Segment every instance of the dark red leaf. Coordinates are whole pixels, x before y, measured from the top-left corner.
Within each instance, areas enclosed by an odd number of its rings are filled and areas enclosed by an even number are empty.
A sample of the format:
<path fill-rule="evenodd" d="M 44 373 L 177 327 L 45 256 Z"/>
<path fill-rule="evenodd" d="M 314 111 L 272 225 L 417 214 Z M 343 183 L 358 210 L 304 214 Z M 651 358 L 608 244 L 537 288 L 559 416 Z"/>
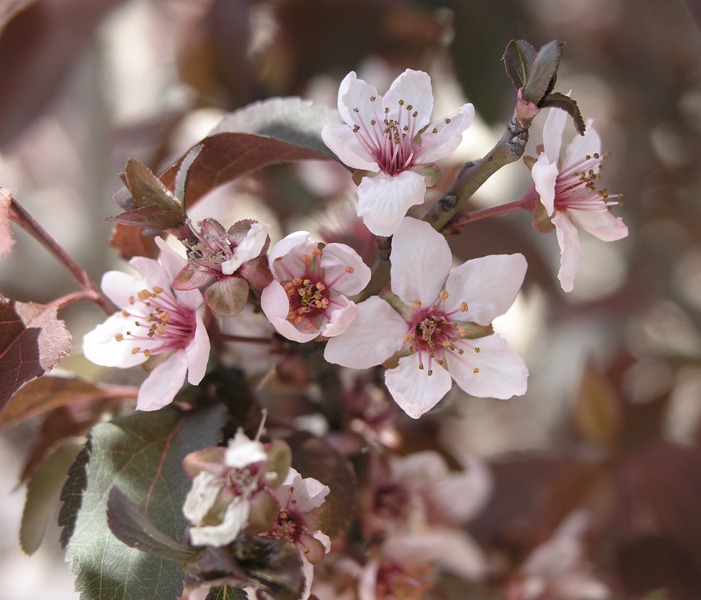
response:
<path fill-rule="evenodd" d="M 24 383 L 42 375 L 56 366 L 63 357 L 67 356 L 71 349 L 71 337 L 63 322 L 57 318 L 57 308 L 33 303 L 14 302 L 0 295 L 0 409 L 4 408 L 11 397 Z"/>
<path fill-rule="evenodd" d="M 144 235 L 144 227 L 128 226 L 121 223 L 116 223 L 109 241 L 110 245 L 117 249 L 121 257 L 127 261 L 136 256 L 142 256 L 155 259 L 159 253 L 159 249 L 155 242 L 155 236 L 151 235 Z"/>

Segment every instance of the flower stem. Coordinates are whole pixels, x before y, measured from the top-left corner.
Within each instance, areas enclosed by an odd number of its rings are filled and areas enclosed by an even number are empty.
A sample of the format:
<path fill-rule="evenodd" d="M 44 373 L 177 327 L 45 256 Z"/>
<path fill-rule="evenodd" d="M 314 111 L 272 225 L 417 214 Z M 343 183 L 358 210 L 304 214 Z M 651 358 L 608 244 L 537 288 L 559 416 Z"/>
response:
<path fill-rule="evenodd" d="M 42 244 L 71 274 L 83 291 L 74 296 L 70 294 L 55 301 L 63 306 L 79 299 L 87 299 L 93 301 L 109 315 L 118 309 L 102 292 L 82 268 L 76 262 L 36 220 L 12 197 L 10 209 L 10 218 Z"/>
<path fill-rule="evenodd" d="M 452 230 L 456 230 L 463 226 L 483 219 L 509 213 L 521 209 L 527 209 L 529 205 L 529 198 L 525 196 L 517 200 L 501 205 L 479 209 L 465 213 L 456 215 L 446 226 Z"/>

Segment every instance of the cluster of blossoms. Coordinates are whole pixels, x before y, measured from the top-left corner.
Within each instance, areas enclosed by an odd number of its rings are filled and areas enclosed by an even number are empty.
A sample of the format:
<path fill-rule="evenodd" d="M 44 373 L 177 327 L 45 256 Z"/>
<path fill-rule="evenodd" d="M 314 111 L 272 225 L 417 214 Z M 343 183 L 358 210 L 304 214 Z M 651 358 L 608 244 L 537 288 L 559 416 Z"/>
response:
<path fill-rule="evenodd" d="M 456 149 L 475 114 L 472 104 L 430 124 L 433 103 L 429 76 L 409 69 L 396 79 L 384 96 L 351 73 L 341 83 L 337 105 L 344 123 L 324 126 L 321 138 L 343 163 L 355 171 L 359 216 L 373 235 L 392 236 L 389 280 L 376 295 L 364 295 L 372 278 L 372 271 L 349 244 L 315 242 L 307 231 L 294 232 L 271 246 L 268 226 L 252 220 L 239 221 L 227 229 L 214 219 L 206 219 L 182 238 L 182 253 L 159 238 L 160 259 L 134 258 L 131 262 L 140 277 L 109 271 L 101 282 L 104 292 L 121 310 L 84 337 L 85 356 L 104 366 L 131 367 L 146 363 L 151 371 L 138 392 L 137 409 L 154 411 L 173 401 L 184 382 L 197 386 L 205 376 L 210 353 L 209 324 L 215 321 L 217 334 L 227 330 L 227 321 L 244 318 L 244 307 L 261 311 L 278 336 L 297 343 L 320 342 L 326 362 L 359 371 L 381 367 L 387 392 L 406 415 L 416 420 L 437 405 L 455 385 L 468 395 L 504 399 L 526 394 L 528 371 L 524 362 L 493 329 L 493 321 L 510 309 L 524 281 L 527 265 L 522 254 L 477 257 L 455 266 L 447 239 L 428 222 L 407 216 L 408 209 L 424 202 L 426 189 L 438 181 L 438 162 Z M 365 538 L 382 540 L 358 574 L 360 599 L 418 597 L 430 587 L 435 566 L 473 580 L 486 574 L 486 562 L 474 542 L 458 529 L 480 509 L 489 488 L 482 468 L 473 463 L 463 472 L 451 473 L 438 453 L 420 453 L 375 466 L 365 526 Z M 192 546 L 227 547 L 244 533 L 282 539 L 296 545 L 305 566 L 307 596 L 312 579 L 311 568 L 330 551 L 331 540 L 319 530 L 318 515 L 330 488 L 315 479 L 306 478 L 290 467 L 289 450 L 281 441 L 266 445 L 239 432 L 227 445 L 190 454 L 184 465 L 193 483 L 184 505 Z M 543 152 L 532 165 L 533 186 L 518 205 L 545 215 L 545 221 L 556 230 L 562 256 L 559 276 L 563 289 L 570 292 L 581 258 L 577 226 L 606 241 L 627 236 L 627 227 L 608 210 L 617 198 L 595 188 L 603 158 L 599 136 L 591 127 L 560 155 L 566 112 L 552 108 L 545 125 Z M 452 498 L 470 499 L 457 505 Z"/>

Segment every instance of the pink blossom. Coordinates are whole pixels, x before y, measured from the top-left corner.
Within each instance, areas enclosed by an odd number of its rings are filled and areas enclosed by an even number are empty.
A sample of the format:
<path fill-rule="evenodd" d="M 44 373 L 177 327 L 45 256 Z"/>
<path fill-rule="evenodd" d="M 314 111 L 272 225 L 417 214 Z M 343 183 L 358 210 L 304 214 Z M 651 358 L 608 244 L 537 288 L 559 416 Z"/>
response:
<path fill-rule="evenodd" d="M 582 136 L 577 135 L 566 149 L 562 160 L 561 155 L 562 138 L 568 115 L 560 109 L 550 109 L 543 131 L 544 149 L 533 166 L 532 175 L 541 202 L 555 227 L 561 254 L 561 264 L 558 277 L 565 292 L 572 292 L 575 275 L 582 261 L 582 253 L 577 226 L 603 241 L 615 241 L 628 236 L 628 229 L 621 218 L 611 215 L 611 206 L 618 204 L 619 195 L 609 195 L 606 190 L 599 190 L 595 187 L 605 155 L 601 154 L 601 139 L 589 120 L 586 133 Z"/>
<path fill-rule="evenodd" d="M 261 307 L 275 329 L 286 338 L 299 342 L 307 342 L 321 335 L 327 337 L 337 336 L 345 330 L 356 315 L 356 306 L 348 297 L 359 293 L 367 284 L 370 278 L 370 270 L 354 250 L 345 244 L 333 243 L 325 245 L 310 240 L 307 232 L 301 231 L 289 235 L 275 245 L 269 257 L 274 277 L 273 282 L 263 290 L 261 297 Z"/>
<path fill-rule="evenodd" d="M 341 83 L 338 95 L 338 109 L 345 124 L 327 124 L 322 131 L 322 139 L 345 165 L 365 172 L 358 189 L 358 213 L 370 231 L 377 235 L 388 236 L 394 233 L 411 206 L 423 203 L 427 185 L 425 176 L 433 177 L 437 172 L 433 163 L 451 154 L 457 147 L 474 117 L 474 106 L 465 104 L 455 113 L 429 124 L 433 106 L 433 99 L 430 77 L 425 72 L 406 69 L 392 84 L 383 98 L 374 87 L 357 78 L 355 72 L 349 73 Z"/>
<path fill-rule="evenodd" d="M 386 371 L 385 382 L 394 399 L 409 416 L 417 418 L 437 404 L 450 391 L 453 379 L 464 392 L 481 397 L 509 398 L 526 392 L 527 369 L 523 361 L 490 326 L 493 319 L 505 312 L 513 302 L 525 276 L 526 262 L 521 254 L 488 256 L 471 260 L 451 271 L 452 254 L 444 237 L 426 223 L 412 218 L 405 218 L 393 239 L 391 255 L 391 283 L 393 295 L 384 298 L 372 297 L 358 305 L 358 315 L 345 332 L 327 343 L 325 358 L 330 362 L 353 368 L 367 368 L 383 363 L 396 354 L 399 358 L 398 365 Z"/>
<path fill-rule="evenodd" d="M 266 483 L 262 466 L 268 457 L 263 444 L 257 440 L 251 440 L 239 429 L 234 438 L 230 440 L 226 449 L 220 448 L 192 454 L 186 463 L 186 469 L 190 471 L 199 471 L 194 477 L 192 486 L 186 497 L 183 507 L 183 513 L 192 524 L 189 530 L 190 539 L 195 546 L 208 545 L 218 547 L 231 543 L 248 524 L 251 511 L 251 499 L 265 488 Z"/>
<path fill-rule="evenodd" d="M 136 408 L 147 411 L 156 410 L 170 403 L 187 378 L 190 384 L 197 385 L 204 376 L 209 356 L 210 343 L 202 318 L 203 296 L 198 290 L 182 291 L 172 290 L 172 282 L 185 263 L 162 239 L 156 238 L 162 253 L 158 261 L 142 257 L 134 257 L 129 263 L 142 275 L 137 277 L 118 271 L 106 272 L 102 280 L 102 290 L 121 310 L 84 336 L 83 347 L 85 356 L 94 363 L 109 367 L 129 368 L 143 363 L 153 356 L 162 355 L 163 360 L 151 371 L 139 390 Z"/>

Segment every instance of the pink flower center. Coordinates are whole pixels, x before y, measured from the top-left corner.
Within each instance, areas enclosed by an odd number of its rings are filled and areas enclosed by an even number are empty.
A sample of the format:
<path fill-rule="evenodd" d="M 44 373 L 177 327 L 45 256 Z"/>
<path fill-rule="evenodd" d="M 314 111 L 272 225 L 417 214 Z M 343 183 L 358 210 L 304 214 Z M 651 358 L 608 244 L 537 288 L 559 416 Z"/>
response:
<path fill-rule="evenodd" d="M 448 297 L 448 293 L 444 289 L 439 295 L 438 300 L 428 308 L 420 309 L 420 301 L 414 301 L 413 306 L 418 309 L 409 324 L 409 330 L 405 337 L 405 341 L 409 343 L 409 351 L 419 353 L 419 369 L 426 369 L 429 376 L 433 374 L 432 364 L 434 360 L 440 365 L 445 366 L 446 353 L 451 353 L 465 362 L 463 358 L 466 349 L 470 348 L 478 353 L 480 349 L 463 339 L 468 334 L 460 323 L 452 320 L 453 315 L 467 312 L 468 306 L 466 302 L 462 302 L 457 310 L 446 312 L 440 307 Z M 473 373 L 478 374 L 480 369 L 474 368 Z"/>
<path fill-rule="evenodd" d="M 377 574 L 376 595 L 377 600 L 391 600 L 397 598 L 401 598 L 405 600 L 421 600 L 433 589 L 434 585 L 432 579 L 433 567 L 428 564 L 416 564 L 408 565 L 399 563 L 395 561 L 387 560 L 381 564 Z"/>
<path fill-rule="evenodd" d="M 132 349 L 133 354 L 142 353 L 147 357 L 165 352 L 184 348 L 193 337 L 196 326 L 195 312 L 179 303 L 169 291 L 165 291 L 159 287 L 154 287 L 153 290 L 142 289 L 137 295 L 129 298 L 130 309 L 123 309 L 122 316 L 127 319 L 134 318 L 133 327 L 115 336 L 118 342 L 127 341 L 135 345 Z"/>
<path fill-rule="evenodd" d="M 221 264 L 234 256 L 236 244 L 231 241 L 229 233 L 221 227 L 214 223 L 212 219 L 207 219 L 201 223 L 200 232 L 191 225 L 189 226 L 197 240 L 197 243 L 191 243 L 188 248 L 188 258 L 203 270 L 216 275 L 221 275 Z"/>
<path fill-rule="evenodd" d="M 327 281 L 325 271 L 321 266 L 320 261 L 323 254 L 323 249 L 318 247 L 313 250 L 311 255 L 303 255 L 302 260 L 304 267 L 303 273 L 298 275 L 293 274 L 284 262 L 284 257 L 277 259 L 276 264 L 279 264 L 290 279 L 286 282 L 280 281 L 289 298 L 289 311 L 287 319 L 301 331 L 319 329 L 323 323 L 330 320 L 332 310 L 344 305 L 336 300 L 337 293 L 333 293 L 333 287 L 343 276 L 354 272 L 354 268 L 348 265 L 343 273 L 331 281 Z"/>
<path fill-rule="evenodd" d="M 573 210 L 586 211 L 611 211 L 612 206 L 621 204 L 620 200 L 621 194 L 610 195 L 606 189 L 597 189 L 596 184 L 601 178 L 600 172 L 603 161 L 609 156 L 596 153 L 592 155 L 587 155 L 582 159 L 574 163 L 558 174 L 555 186 L 555 211 Z"/>
<path fill-rule="evenodd" d="M 381 171 L 390 175 L 396 175 L 416 164 L 419 157 L 431 144 L 431 137 L 427 142 L 423 139 L 419 145 L 414 138 L 424 130 L 419 130 L 417 126 L 418 113 L 411 104 L 407 104 L 404 100 L 399 99 L 396 118 L 390 118 L 390 107 L 385 107 L 382 115 L 378 112 L 376 103 L 377 97 L 371 95 L 370 100 L 373 105 L 373 113 L 367 116 L 362 114 L 358 107 L 352 109 L 360 122 L 354 125 L 353 130 L 358 136 L 362 145 L 377 163 Z M 438 129 L 433 127 L 432 134 L 438 133 Z M 447 118 L 446 123 L 451 121 Z"/>

